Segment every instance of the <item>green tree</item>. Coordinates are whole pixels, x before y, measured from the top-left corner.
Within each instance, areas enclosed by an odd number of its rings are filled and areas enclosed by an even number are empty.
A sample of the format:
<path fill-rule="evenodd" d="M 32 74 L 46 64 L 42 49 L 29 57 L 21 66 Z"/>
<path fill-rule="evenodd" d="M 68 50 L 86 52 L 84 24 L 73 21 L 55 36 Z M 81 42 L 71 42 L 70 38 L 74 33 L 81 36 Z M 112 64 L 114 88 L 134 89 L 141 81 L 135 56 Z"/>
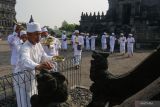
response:
<path fill-rule="evenodd" d="M 55 35 L 55 31 L 51 28 L 49 26 L 45 26 L 47 29 L 49 33 L 49 34 L 54 35 Z"/>
<path fill-rule="evenodd" d="M 76 28 L 78 25 L 76 24 L 70 24 L 66 21 L 65 20 L 62 22 L 62 26 L 58 29 L 63 30 L 70 32 L 73 32 Z"/>

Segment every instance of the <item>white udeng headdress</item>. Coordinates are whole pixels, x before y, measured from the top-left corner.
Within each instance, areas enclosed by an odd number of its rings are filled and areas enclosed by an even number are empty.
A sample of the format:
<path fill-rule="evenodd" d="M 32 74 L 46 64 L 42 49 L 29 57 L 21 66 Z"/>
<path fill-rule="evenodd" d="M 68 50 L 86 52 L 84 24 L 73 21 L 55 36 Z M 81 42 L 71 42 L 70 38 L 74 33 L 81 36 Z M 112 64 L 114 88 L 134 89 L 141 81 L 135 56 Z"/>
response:
<path fill-rule="evenodd" d="M 27 32 L 23 30 L 21 31 L 20 32 L 20 36 L 28 34 L 27 33 Z"/>
<path fill-rule="evenodd" d="M 27 32 L 32 33 L 38 31 L 42 32 L 41 31 L 41 28 L 39 23 L 33 22 L 31 23 L 27 23 Z"/>
<path fill-rule="evenodd" d="M 79 30 L 75 30 L 75 33 L 79 33 Z"/>
<path fill-rule="evenodd" d="M 15 24 L 13 28 L 13 31 L 15 31 L 18 25 L 20 26 L 22 24 Z"/>
<path fill-rule="evenodd" d="M 115 33 L 112 33 L 112 35 L 115 35 Z"/>
<path fill-rule="evenodd" d="M 123 36 L 125 34 L 121 33 L 119 34 Z"/>
<path fill-rule="evenodd" d="M 42 32 L 48 32 L 47 28 L 46 27 L 42 27 L 44 28 L 41 28 Z"/>

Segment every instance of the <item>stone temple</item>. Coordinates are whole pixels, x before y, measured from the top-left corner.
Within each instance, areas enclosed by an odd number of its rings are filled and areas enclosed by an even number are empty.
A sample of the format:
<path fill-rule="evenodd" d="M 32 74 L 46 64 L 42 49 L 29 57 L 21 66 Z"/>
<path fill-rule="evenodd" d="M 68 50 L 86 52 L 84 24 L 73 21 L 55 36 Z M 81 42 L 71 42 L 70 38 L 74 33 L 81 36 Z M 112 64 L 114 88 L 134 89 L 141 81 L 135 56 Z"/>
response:
<path fill-rule="evenodd" d="M 14 23 L 16 20 L 15 16 L 16 16 L 15 8 L 16 0 L 0 0 L 0 33 L 3 33 L 1 34 L 6 35 L 13 31 L 13 27 Z"/>
<path fill-rule="evenodd" d="M 84 32 L 91 32 L 100 34 L 101 33 L 105 31 L 109 33 L 114 32 L 118 35 L 120 32 L 124 32 L 125 34 L 132 33 L 135 35 L 136 43 L 137 41 L 136 46 L 138 48 L 143 48 L 147 47 L 148 48 L 152 47 L 152 48 L 157 46 L 160 42 L 160 0 L 108 0 L 109 6 L 109 8 L 106 14 L 103 13 L 103 11 L 100 15 L 99 11 L 97 15 L 94 13 L 92 16 L 92 13 L 88 14 L 89 13 L 82 13 L 80 21 L 80 30 Z"/>

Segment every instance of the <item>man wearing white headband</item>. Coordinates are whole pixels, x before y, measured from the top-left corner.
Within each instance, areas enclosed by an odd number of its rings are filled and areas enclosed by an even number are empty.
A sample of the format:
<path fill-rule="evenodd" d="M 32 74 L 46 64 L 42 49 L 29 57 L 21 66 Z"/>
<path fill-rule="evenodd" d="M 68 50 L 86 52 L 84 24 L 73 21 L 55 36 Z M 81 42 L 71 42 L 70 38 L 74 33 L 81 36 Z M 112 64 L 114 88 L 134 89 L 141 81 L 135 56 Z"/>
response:
<path fill-rule="evenodd" d="M 41 39 L 41 43 L 43 47 L 43 48 L 47 55 L 52 56 L 58 56 L 59 54 L 59 50 L 61 47 L 61 43 L 58 38 L 54 37 L 50 35 L 49 35 L 48 31 L 46 27 L 42 27 L 44 28 L 41 28 L 42 32 L 41 36 L 42 38 Z M 56 72 L 58 71 L 58 65 L 55 61 L 54 64 L 55 65 L 53 70 Z"/>
<path fill-rule="evenodd" d="M 62 46 L 62 50 L 66 51 L 67 49 L 67 38 L 66 31 L 63 31 L 62 34 L 61 38 L 62 42 L 61 41 Z"/>
<path fill-rule="evenodd" d="M 44 51 L 48 54 L 46 55 L 53 56 L 58 56 L 59 54 L 59 49 L 61 48 L 61 44 L 59 40 L 59 39 L 56 38 L 50 35 L 49 35 L 48 31 L 46 27 L 44 27 L 42 28 L 42 32 L 41 37 L 42 35 L 41 41 Z"/>
<path fill-rule="evenodd" d="M 21 25 L 17 24 L 14 26 L 14 32 L 8 36 L 8 41 L 11 51 L 11 58 L 12 72 L 14 73 L 16 66 L 18 58 L 18 54 L 20 47 L 19 43 L 20 45 L 20 34 L 19 36 L 21 29 Z"/>
<path fill-rule="evenodd" d="M 72 49 L 74 49 L 74 44 L 73 44 L 75 36 L 75 32 L 73 32 L 71 37 L 71 41 Z"/>
<path fill-rule="evenodd" d="M 115 43 L 116 37 L 115 33 L 112 33 L 110 36 L 110 53 L 112 54 L 114 51 Z"/>
<path fill-rule="evenodd" d="M 84 43 L 85 39 L 84 41 L 85 37 L 85 33 L 81 32 L 80 35 L 82 39 L 82 51 L 83 51 L 85 44 Z"/>
<path fill-rule="evenodd" d="M 107 38 L 108 36 L 106 32 L 104 32 L 101 38 L 102 50 L 105 51 L 106 51 L 107 47 Z"/>
<path fill-rule="evenodd" d="M 120 47 L 120 52 L 123 56 L 125 53 L 126 42 L 126 38 L 122 32 L 120 35 L 119 41 Z"/>
<path fill-rule="evenodd" d="M 133 55 L 133 50 L 135 41 L 134 37 L 131 37 L 134 35 L 130 34 L 129 33 L 127 40 L 127 47 L 128 57 L 134 56 Z"/>
<path fill-rule="evenodd" d="M 86 50 L 89 51 L 90 49 L 90 37 L 89 33 L 86 33 L 85 38 L 86 42 L 85 40 L 86 44 Z"/>
<path fill-rule="evenodd" d="M 73 41 L 74 49 L 74 55 L 75 61 L 74 59 L 74 64 L 76 68 L 77 69 L 78 69 L 80 64 L 82 51 L 83 37 L 79 35 L 79 30 L 75 30 L 75 36 Z"/>
<path fill-rule="evenodd" d="M 21 31 L 20 32 L 20 37 L 22 44 L 27 40 L 27 32 L 23 30 Z"/>
<path fill-rule="evenodd" d="M 99 36 L 96 36 L 96 35 L 92 33 L 90 38 L 91 40 L 91 50 L 94 51 L 95 49 L 95 44 L 96 38 Z"/>
<path fill-rule="evenodd" d="M 35 70 L 40 70 L 45 69 L 50 70 L 53 68 L 53 64 L 49 63 L 51 62 L 48 62 L 52 60 L 52 56 L 48 56 L 43 49 L 42 45 L 39 43 L 41 34 L 41 28 L 39 23 L 33 22 L 27 24 L 27 32 L 28 40 L 21 46 L 18 64 L 16 68 L 16 72 L 23 72 L 23 74 L 21 75 L 21 79 L 20 79 L 17 81 L 21 83 L 19 87 L 17 85 L 16 89 L 17 88 L 16 92 L 17 100 L 18 107 L 31 107 L 30 100 L 30 99 L 33 94 L 37 94 L 37 92 L 35 76 L 36 73 Z M 27 76 L 28 74 L 28 78 Z M 22 84 L 23 83 L 25 84 Z M 18 95 L 19 94 L 21 95 Z"/>

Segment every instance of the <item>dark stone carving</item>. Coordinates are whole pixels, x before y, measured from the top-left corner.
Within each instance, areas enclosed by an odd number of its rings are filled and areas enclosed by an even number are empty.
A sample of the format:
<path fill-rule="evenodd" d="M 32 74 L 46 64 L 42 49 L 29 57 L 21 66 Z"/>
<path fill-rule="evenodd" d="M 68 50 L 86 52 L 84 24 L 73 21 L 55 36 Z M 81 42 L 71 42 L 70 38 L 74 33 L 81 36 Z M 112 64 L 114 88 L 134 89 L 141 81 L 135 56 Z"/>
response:
<path fill-rule="evenodd" d="M 38 91 L 38 95 L 33 95 L 31 98 L 31 103 L 32 107 L 49 107 L 49 105 L 54 105 L 51 107 L 57 107 L 58 104 L 66 101 L 68 97 L 68 82 L 66 78 L 62 74 L 58 72 L 48 73 L 47 71 L 43 70 L 42 70 L 40 74 L 37 75 L 37 79 L 38 85 L 37 87 Z"/>
<path fill-rule="evenodd" d="M 98 52 L 99 53 L 94 52 L 92 56 L 94 60 L 91 60 L 90 78 L 94 83 L 91 85 L 90 90 L 91 90 L 93 94 L 92 101 L 88 106 L 89 107 L 105 107 L 106 103 L 109 102 L 110 104 L 110 106 L 112 106 L 116 104 L 121 104 L 124 100 L 140 91 L 141 90 L 143 89 L 159 77 L 160 75 L 159 69 L 160 65 L 159 61 L 160 57 L 160 48 L 159 48 L 154 52 L 140 64 L 134 69 L 133 68 L 132 72 L 123 75 L 117 76 L 115 76 L 111 74 L 107 71 L 108 67 L 107 57 L 105 57 L 109 55 L 106 52 L 104 58 L 104 52 L 103 54 Z M 160 94 L 157 95 L 152 97 L 151 100 L 160 100 Z M 150 93 L 145 93 L 148 94 Z"/>

